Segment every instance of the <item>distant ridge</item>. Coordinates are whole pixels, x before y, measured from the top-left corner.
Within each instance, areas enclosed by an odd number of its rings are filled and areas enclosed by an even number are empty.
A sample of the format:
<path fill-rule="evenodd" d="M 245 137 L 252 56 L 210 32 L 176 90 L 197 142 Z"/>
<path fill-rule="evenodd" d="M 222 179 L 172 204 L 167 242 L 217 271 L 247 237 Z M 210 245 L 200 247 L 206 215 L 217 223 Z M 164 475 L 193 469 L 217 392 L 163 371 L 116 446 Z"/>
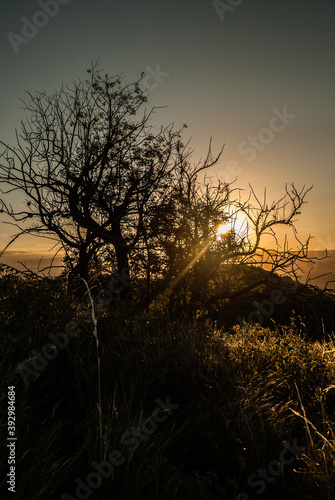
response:
<path fill-rule="evenodd" d="M 0 259 L 0 263 L 3 263 L 20 270 L 22 270 L 25 268 L 19 263 L 21 262 L 28 268 L 34 272 L 37 272 L 39 268 L 40 270 L 50 266 L 52 259 L 52 254 L 48 253 L 43 254 L 41 253 L 32 253 L 28 251 L 6 251 Z M 56 267 L 49 273 L 53 276 L 56 276 L 61 273 L 63 267 L 62 261 L 63 256 L 59 255 L 54 259 L 53 266 L 62 266 L 62 267 Z M 48 274 L 47 270 L 40 274 Z"/>
<path fill-rule="evenodd" d="M 312 283 L 320 287 L 324 287 L 327 281 L 335 280 L 335 250 L 328 250 L 327 253 L 328 257 L 323 260 L 317 260 L 314 265 L 310 264 L 305 264 L 301 265 L 302 271 L 306 277 L 310 271 L 310 278 L 316 278 L 317 276 L 324 275 L 330 273 L 328 276 L 324 276 L 312 281 Z M 309 257 L 321 258 L 325 255 L 325 251 L 317 250 L 313 250 L 309 251 Z M 329 288 L 335 288 L 335 282 L 330 284 L 329 283 Z"/>
<path fill-rule="evenodd" d="M 52 257 L 50 254 L 35 253 L 31 253 L 28 251 L 6 251 L 0 260 L 0 263 L 4 263 L 18 269 L 23 269 L 23 266 L 18 262 L 22 262 L 31 270 L 37 273 L 39 265 L 39 269 L 44 269 L 51 264 Z M 316 261 L 314 265 L 310 264 L 303 264 L 301 267 L 302 280 L 310 273 L 310 277 L 313 278 L 327 273 L 331 273 L 330 275 L 321 277 L 311 283 L 323 288 L 327 281 L 335 280 L 335 249 L 327 251 L 328 257 L 327 259 Z M 319 250 L 311 250 L 308 254 L 312 257 L 321 258 L 325 255 L 325 251 Z M 53 276 L 59 275 L 62 270 L 62 267 L 56 267 L 49 273 Z M 62 256 L 60 255 L 54 259 L 54 266 L 62 266 Z M 335 289 L 335 282 L 330 287 Z M 48 271 L 44 271 L 45 275 Z M 40 261 L 43 256 L 42 262 Z"/>

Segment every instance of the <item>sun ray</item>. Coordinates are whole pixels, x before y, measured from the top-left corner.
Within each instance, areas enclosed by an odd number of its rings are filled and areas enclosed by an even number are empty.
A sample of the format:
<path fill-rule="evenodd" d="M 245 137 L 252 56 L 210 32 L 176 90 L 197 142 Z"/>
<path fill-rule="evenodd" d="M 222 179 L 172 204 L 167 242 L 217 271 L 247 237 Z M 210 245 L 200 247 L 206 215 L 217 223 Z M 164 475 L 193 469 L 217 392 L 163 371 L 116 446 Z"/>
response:
<path fill-rule="evenodd" d="M 179 282 L 197 261 L 198 260 L 205 254 L 209 247 L 212 241 L 208 241 L 200 251 L 188 264 L 179 274 L 175 279 L 172 284 L 172 289 Z"/>

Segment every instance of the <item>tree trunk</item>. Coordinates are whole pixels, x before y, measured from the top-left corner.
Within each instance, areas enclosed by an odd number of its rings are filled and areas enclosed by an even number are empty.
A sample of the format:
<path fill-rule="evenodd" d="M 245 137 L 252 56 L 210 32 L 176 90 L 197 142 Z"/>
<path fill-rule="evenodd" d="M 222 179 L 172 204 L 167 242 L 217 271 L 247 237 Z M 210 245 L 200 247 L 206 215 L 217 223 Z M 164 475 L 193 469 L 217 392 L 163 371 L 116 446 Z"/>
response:
<path fill-rule="evenodd" d="M 79 277 L 82 278 L 87 281 L 89 277 L 89 267 L 90 257 L 87 252 L 87 249 L 80 249 L 79 254 L 78 262 L 76 270 Z"/>
<path fill-rule="evenodd" d="M 118 282 L 117 287 L 120 291 L 120 298 L 124 298 L 130 294 L 129 267 L 128 251 L 127 247 L 119 245 L 121 246 L 115 246 L 116 255 L 117 259 L 117 276 Z"/>

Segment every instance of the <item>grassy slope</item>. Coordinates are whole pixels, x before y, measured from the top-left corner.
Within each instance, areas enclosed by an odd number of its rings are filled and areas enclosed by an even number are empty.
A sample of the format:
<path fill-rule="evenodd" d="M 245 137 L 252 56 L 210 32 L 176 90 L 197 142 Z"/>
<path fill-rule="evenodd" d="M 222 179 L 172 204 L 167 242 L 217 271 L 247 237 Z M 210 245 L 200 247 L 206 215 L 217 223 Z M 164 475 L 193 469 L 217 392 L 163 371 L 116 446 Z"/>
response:
<path fill-rule="evenodd" d="M 92 463 L 107 459 L 111 451 L 118 450 L 125 459 L 89 498 L 110 499 L 175 499 L 218 498 L 331 499 L 335 486 L 335 364 L 335 340 L 331 337 L 319 343 L 304 339 L 304 327 L 297 320 L 285 327 L 271 329 L 247 325 L 227 330 L 218 328 L 208 319 L 191 320 L 181 316 L 172 321 L 161 304 L 157 303 L 146 314 L 133 303 L 123 304 L 118 301 L 98 314 L 99 357 L 101 364 L 101 420 L 99 409 L 98 360 L 90 312 L 87 308 L 77 314 L 75 301 L 67 295 L 61 281 L 30 285 L 10 280 L 2 283 L 1 308 L 2 389 L 1 436 L 3 444 L 7 435 L 6 412 L 6 386 L 15 383 L 17 395 L 17 499 L 58 499 L 66 492 L 75 498 L 75 480 L 78 476 L 84 481 L 94 470 Z M 46 333 L 59 333 L 72 318 L 78 323 L 81 330 L 44 370 L 26 386 L 17 371 L 19 363 L 28 358 L 33 348 L 39 353 L 48 340 Z M 295 440 L 305 451 L 300 451 L 293 463 L 284 467 L 283 473 L 265 482 L 266 487 L 262 495 L 257 495 L 257 487 L 248 485 L 248 478 L 278 460 L 285 441 L 292 444 Z M 166 397 L 179 406 L 144 439 L 137 437 L 139 445 L 136 450 L 120 440 L 125 432 L 137 433 L 156 411 L 158 397 L 164 402 Z M 2 454 L 1 470 L 7 470 L 6 455 Z"/>

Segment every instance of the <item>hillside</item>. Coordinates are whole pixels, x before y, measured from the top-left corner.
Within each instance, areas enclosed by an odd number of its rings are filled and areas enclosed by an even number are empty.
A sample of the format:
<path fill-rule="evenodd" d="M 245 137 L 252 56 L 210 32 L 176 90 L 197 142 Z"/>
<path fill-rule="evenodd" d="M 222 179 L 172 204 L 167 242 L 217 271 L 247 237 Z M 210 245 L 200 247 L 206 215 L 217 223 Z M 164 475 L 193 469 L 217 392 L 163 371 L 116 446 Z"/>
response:
<path fill-rule="evenodd" d="M 23 281 L 8 278 L 1 281 L 0 319 L 2 359 L 0 365 L 3 395 L 7 392 L 7 386 L 15 386 L 17 446 L 16 500 L 71 500 L 84 497 L 94 500 L 252 500 L 258 498 L 269 500 L 329 500 L 335 490 L 335 450 L 334 337 L 314 342 L 305 337 L 305 326 L 293 312 L 287 326 L 276 325 L 271 329 L 249 324 L 228 329 L 219 327 L 208 317 L 188 317 L 187 311 L 179 311 L 179 315 L 171 318 L 167 307 L 158 300 L 146 312 L 134 298 L 98 308 L 95 330 L 89 305 L 67 293 L 66 282 L 60 279 L 37 282 L 33 280 Z M 6 456 L 2 453 L 0 465 L 4 471 L 7 467 Z M 6 441 L 7 428 L 4 424 L 0 430 L 2 440 Z M 6 397 L 1 399 L 2 415 L 6 414 Z M 96 296 L 97 284 L 91 291 Z"/>

